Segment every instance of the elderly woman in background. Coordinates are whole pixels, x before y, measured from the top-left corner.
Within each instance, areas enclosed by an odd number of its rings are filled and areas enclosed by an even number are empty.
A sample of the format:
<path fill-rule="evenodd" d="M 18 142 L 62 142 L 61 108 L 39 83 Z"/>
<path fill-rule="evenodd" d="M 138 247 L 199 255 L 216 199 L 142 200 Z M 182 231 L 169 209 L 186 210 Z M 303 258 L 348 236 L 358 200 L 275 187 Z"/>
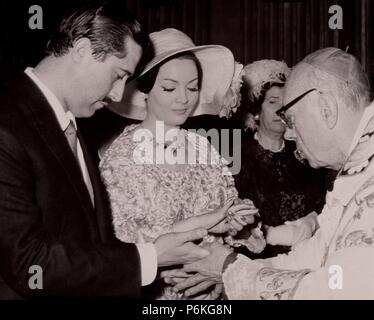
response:
<path fill-rule="evenodd" d="M 318 226 L 316 218 L 324 204 L 324 196 L 326 192 L 324 173 L 318 170 L 313 169 L 295 158 L 296 147 L 293 141 L 284 140 L 285 126 L 274 112 L 282 106 L 284 85 L 290 70 L 284 62 L 273 60 L 260 60 L 244 67 L 244 89 L 247 93 L 249 115 L 246 119 L 247 126 L 253 130 L 246 130 L 242 144 L 242 152 L 241 171 L 235 178 L 239 196 L 251 199 L 259 210 L 263 228 L 266 233 L 267 246 L 258 258 L 269 257 L 288 252 L 292 246 L 307 238 L 311 237 Z"/>

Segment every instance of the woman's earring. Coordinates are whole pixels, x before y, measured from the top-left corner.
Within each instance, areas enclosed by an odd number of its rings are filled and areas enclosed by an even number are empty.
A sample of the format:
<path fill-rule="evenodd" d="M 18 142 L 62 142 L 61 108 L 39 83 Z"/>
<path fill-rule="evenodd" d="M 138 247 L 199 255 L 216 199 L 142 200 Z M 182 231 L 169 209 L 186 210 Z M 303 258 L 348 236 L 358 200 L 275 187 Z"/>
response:
<path fill-rule="evenodd" d="M 141 92 L 142 99 L 145 101 L 147 101 L 148 95 L 148 94 Z"/>
<path fill-rule="evenodd" d="M 259 119 L 258 115 L 254 116 L 253 114 L 249 113 L 247 116 L 246 124 L 245 125 L 248 130 L 248 128 L 251 129 L 253 131 L 255 131 L 257 129 L 258 123 L 258 119 Z"/>

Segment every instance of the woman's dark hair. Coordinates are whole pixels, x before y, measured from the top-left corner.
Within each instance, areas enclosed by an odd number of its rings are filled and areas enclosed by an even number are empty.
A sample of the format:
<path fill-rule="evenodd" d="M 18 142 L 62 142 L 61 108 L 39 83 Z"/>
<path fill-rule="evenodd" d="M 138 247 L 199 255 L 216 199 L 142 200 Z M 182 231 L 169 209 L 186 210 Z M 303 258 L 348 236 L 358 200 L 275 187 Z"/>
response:
<path fill-rule="evenodd" d="M 272 88 L 273 87 L 284 87 L 284 83 L 276 83 L 268 82 L 264 84 L 264 85 L 260 95 L 256 100 L 252 101 L 251 102 L 248 98 L 248 111 L 254 115 L 260 114 L 262 106 L 263 103 L 265 98 L 266 92 Z"/>
<path fill-rule="evenodd" d="M 192 52 L 188 51 L 186 52 L 179 53 L 168 58 L 163 61 L 155 67 L 150 70 L 140 77 L 138 79 L 138 89 L 142 92 L 147 94 L 151 91 L 153 87 L 160 68 L 161 66 L 170 61 L 176 59 L 183 59 L 192 60 L 195 64 L 197 69 L 198 77 L 198 87 L 199 91 L 201 88 L 202 76 L 203 78 L 202 68 L 200 62 Z"/>
<path fill-rule="evenodd" d="M 101 5 L 88 5 L 83 7 L 64 18 L 59 27 L 51 37 L 47 45 L 46 53 L 58 57 L 67 54 L 77 40 L 84 38 L 88 38 L 91 42 L 94 58 L 99 61 L 104 61 L 107 55 L 114 55 L 120 58 L 124 58 L 128 52 L 125 43 L 126 38 L 131 37 L 142 46 L 146 37 L 141 31 L 141 26 L 138 22 L 127 9 L 120 6 L 114 2 L 108 2 Z"/>

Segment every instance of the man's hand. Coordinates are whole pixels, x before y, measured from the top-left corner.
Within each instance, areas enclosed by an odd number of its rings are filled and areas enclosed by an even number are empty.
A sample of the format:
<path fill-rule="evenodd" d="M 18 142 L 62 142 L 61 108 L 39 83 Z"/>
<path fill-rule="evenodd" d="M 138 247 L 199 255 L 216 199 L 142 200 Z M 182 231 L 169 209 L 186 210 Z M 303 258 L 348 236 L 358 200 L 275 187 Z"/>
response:
<path fill-rule="evenodd" d="M 207 231 L 201 228 L 185 232 L 175 233 L 170 233 L 163 235 L 156 239 L 155 243 L 154 243 L 157 254 L 158 267 L 166 266 L 190 263 L 200 259 L 204 258 L 209 255 L 209 251 L 192 243 L 191 241 L 202 239 L 203 237 L 207 235 Z"/>

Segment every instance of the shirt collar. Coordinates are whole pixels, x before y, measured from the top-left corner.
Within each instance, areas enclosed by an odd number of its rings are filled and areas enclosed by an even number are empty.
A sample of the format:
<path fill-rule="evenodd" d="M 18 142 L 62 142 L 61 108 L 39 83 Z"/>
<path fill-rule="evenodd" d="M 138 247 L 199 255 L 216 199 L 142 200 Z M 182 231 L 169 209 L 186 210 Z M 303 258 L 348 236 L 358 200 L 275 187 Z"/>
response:
<path fill-rule="evenodd" d="M 69 125 L 71 120 L 77 130 L 76 120 L 74 115 L 70 111 L 65 111 L 61 103 L 52 91 L 37 77 L 33 71 L 34 69 L 30 67 L 27 67 L 24 72 L 38 87 L 44 95 L 55 114 L 62 131 L 65 131 Z"/>

